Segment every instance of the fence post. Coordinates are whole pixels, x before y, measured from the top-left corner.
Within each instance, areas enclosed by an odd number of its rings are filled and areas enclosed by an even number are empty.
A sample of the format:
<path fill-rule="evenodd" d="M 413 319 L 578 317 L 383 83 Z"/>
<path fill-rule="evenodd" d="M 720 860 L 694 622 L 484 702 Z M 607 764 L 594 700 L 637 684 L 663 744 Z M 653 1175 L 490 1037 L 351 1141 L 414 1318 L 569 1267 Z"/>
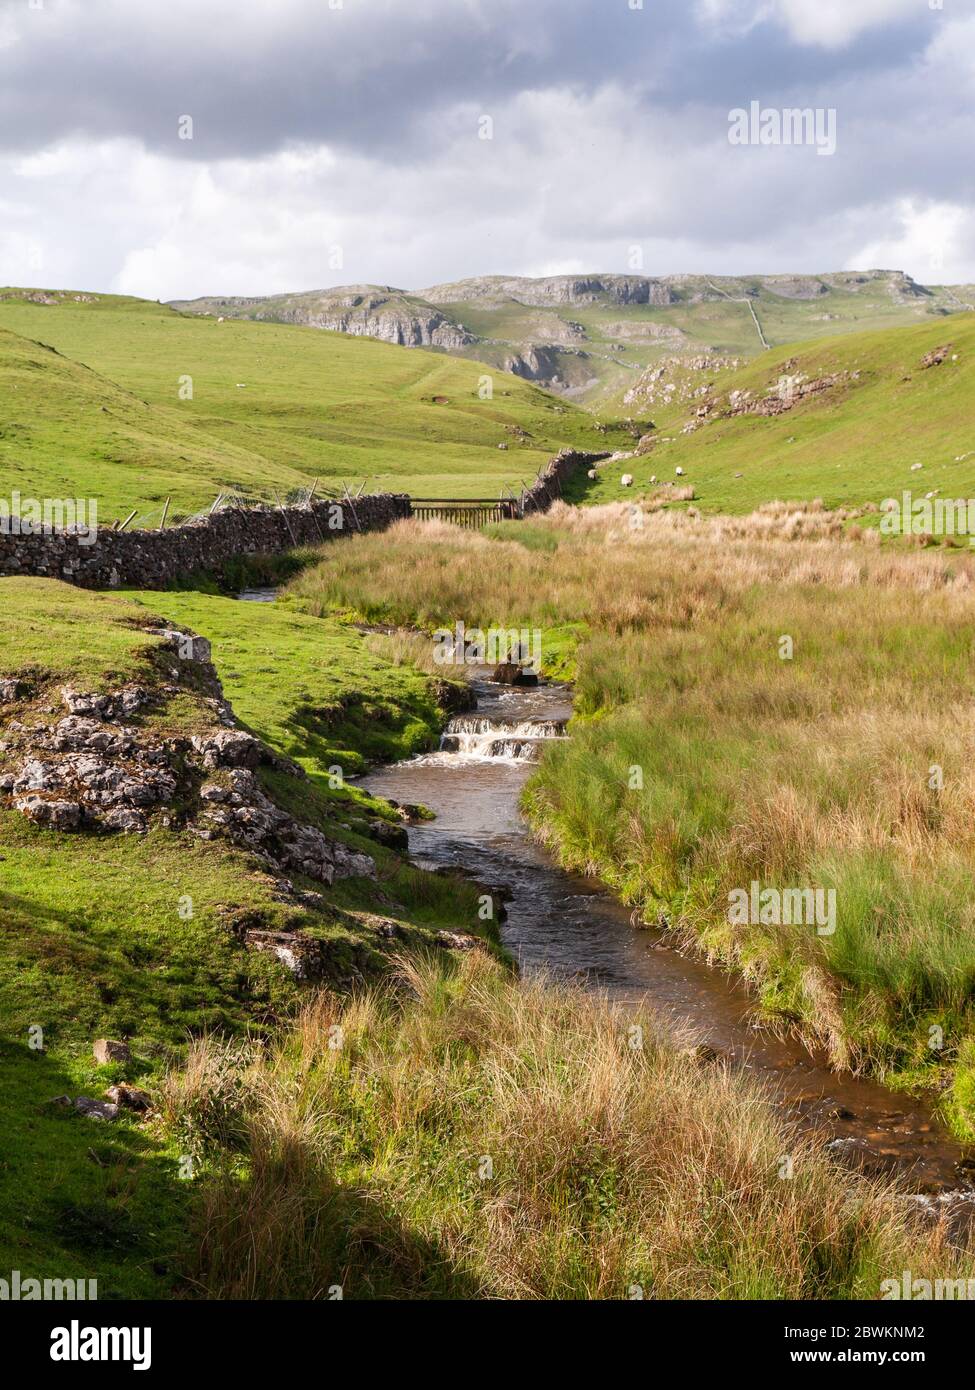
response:
<path fill-rule="evenodd" d="M 343 483 L 344 492 L 352 512 L 353 517 L 356 523 L 357 528 L 361 533 L 362 529 L 355 507 L 354 503 L 347 484 Z"/>
<path fill-rule="evenodd" d="M 285 510 L 281 505 L 276 492 L 273 492 L 274 499 L 283 517 L 293 545 L 297 548 L 297 542 L 290 521 Z"/>

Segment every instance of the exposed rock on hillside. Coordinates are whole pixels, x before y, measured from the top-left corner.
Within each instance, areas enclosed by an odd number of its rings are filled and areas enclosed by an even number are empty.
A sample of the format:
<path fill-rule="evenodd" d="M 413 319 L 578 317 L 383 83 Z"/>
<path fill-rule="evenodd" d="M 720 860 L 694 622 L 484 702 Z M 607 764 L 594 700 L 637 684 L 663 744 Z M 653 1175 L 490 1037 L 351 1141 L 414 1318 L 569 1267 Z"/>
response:
<path fill-rule="evenodd" d="M 232 764 L 223 778 L 205 783 L 198 791 L 205 808 L 190 829 L 204 839 L 223 835 L 234 843 L 262 857 L 275 868 L 297 872 L 329 885 L 338 877 L 375 877 L 375 862 L 368 856 L 356 853 L 328 838 L 316 828 L 302 824 L 278 808 L 262 790 L 253 771 Z M 218 761 L 218 768 L 227 765 Z"/>
<path fill-rule="evenodd" d="M 718 413 L 729 416 L 749 415 L 774 416 L 785 413 L 809 398 L 824 394 L 845 383 L 856 378 L 857 374 L 839 372 L 808 380 L 803 374 L 781 377 L 775 384 L 767 388 L 764 395 L 755 395 L 747 390 L 733 390 L 728 397 L 727 406 L 723 408 L 716 404 L 713 410 L 706 410 L 707 414 Z"/>
<path fill-rule="evenodd" d="M 664 340 L 678 341 L 686 339 L 686 334 L 676 326 L 663 324 L 650 320 L 633 319 L 602 324 L 602 331 L 608 337 L 631 341 L 650 340 Z"/>
<path fill-rule="evenodd" d="M 551 349 L 538 345 L 529 345 L 520 353 L 508 355 L 503 362 L 503 369 L 527 380 L 557 384 L 559 380 L 559 368 L 558 357 Z"/>
<path fill-rule="evenodd" d="M 735 370 L 741 366 L 741 358 L 710 354 L 689 357 L 672 356 L 645 371 L 634 385 L 623 397 L 624 404 L 645 407 L 657 404 L 687 403 L 710 394 L 713 388 L 712 378 L 721 372 Z"/>
<path fill-rule="evenodd" d="M 294 324 L 373 338 L 401 346 L 435 347 L 450 350 L 460 349 L 475 341 L 474 335 L 451 321 L 441 310 L 417 297 L 395 288 L 364 285 L 289 295 L 247 298 L 230 297 L 174 302 L 173 307 L 191 312 Z"/>
<path fill-rule="evenodd" d="M 186 829 L 204 839 L 224 838 L 257 856 L 277 874 L 296 872 L 328 885 L 345 876 L 375 876 L 375 862 L 280 809 L 264 791 L 257 777 L 261 766 L 303 777 L 302 769 L 282 759 L 252 735 L 238 727 L 209 659 L 200 659 L 200 640 L 181 632 L 166 633 L 158 650 L 158 662 L 169 679 L 153 692 L 135 684 L 105 693 L 87 692 L 68 685 L 56 692 L 61 708 L 49 702 L 55 692 L 17 682 L 17 694 L 3 705 L 9 716 L 0 727 L 0 799 L 34 823 L 63 832 L 147 833 L 152 827 Z M 140 716 L 163 714 L 171 697 L 192 691 L 204 713 L 208 710 L 215 723 L 189 735 L 170 733 Z"/>
<path fill-rule="evenodd" d="M 566 305 L 587 305 L 599 303 L 668 305 L 673 301 L 673 293 L 666 281 L 639 276 L 606 274 L 581 276 L 556 276 L 539 278 L 486 276 L 435 286 L 420 292 L 423 298 L 435 304 L 469 301 L 485 301 L 496 304 L 508 300 L 531 306 Z"/>
<path fill-rule="evenodd" d="M 829 293 L 829 286 L 822 280 L 816 277 L 783 275 L 763 276 L 763 284 L 768 290 L 784 298 L 799 300 L 811 300 L 821 295 Z"/>

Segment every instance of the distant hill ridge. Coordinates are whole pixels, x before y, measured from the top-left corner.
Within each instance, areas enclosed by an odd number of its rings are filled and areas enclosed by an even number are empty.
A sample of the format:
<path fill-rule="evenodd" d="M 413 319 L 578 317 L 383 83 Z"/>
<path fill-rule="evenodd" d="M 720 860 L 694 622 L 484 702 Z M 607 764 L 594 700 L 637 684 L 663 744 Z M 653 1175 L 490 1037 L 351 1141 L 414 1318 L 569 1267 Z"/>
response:
<path fill-rule="evenodd" d="M 373 338 L 403 346 L 425 347 L 483 361 L 564 394 L 594 401 L 626 389 L 628 375 L 641 371 L 675 351 L 753 356 L 768 347 L 813 337 L 915 323 L 929 316 L 952 314 L 975 306 L 973 286 L 925 286 L 901 270 L 874 269 L 809 275 L 788 273 L 733 276 L 592 273 L 537 277 L 486 275 L 412 291 L 387 285 L 355 285 L 269 296 L 212 296 L 171 302 L 171 307 L 184 313 L 295 324 Z"/>

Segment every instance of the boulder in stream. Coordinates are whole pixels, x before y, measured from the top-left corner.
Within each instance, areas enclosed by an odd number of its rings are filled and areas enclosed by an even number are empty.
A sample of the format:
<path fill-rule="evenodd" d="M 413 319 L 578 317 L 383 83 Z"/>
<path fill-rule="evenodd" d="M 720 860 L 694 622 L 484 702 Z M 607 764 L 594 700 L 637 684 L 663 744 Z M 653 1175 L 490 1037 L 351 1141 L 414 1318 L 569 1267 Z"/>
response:
<path fill-rule="evenodd" d="M 505 662 L 496 667 L 493 673 L 492 681 L 502 684 L 524 686 L 536 686 L 538 682 L 538 675 L 533 671 L 529 670 L 514 662 Z"/>

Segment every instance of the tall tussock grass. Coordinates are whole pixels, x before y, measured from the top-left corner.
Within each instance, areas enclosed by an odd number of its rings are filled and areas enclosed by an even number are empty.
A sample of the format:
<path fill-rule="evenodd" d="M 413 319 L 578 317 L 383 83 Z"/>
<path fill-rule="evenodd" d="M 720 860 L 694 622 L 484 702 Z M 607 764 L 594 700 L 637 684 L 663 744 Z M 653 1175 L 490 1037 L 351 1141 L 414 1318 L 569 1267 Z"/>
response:
<path fill-rule="evenodd" d="M 496 526 L 488 536 L 441 522 L 401 521 L 380 535 L 363 535 L 329 546 L 321 563 L 303 572 L 288 589 L 319 615 L 334 608 L 354 610 L 370 621 L 425 629 L 461 619 L 484 626 L 517 621 L 543 627 L 579 621 L 613 634 L 658 628 L 725 610 L 753 585 L 958 594 L 970 597 L 975 587 L 975 559 L 960 551 L 941 554 L 876 546 L 876 533 L 844 530 L 841 514 L 809 504 L 772 503 L 747 517 L 713 517 L 623 503 L 579 510 L 558 502 L 546 516 Z"/>
<path fill-rule="evenodd" d="M 668 610 L 687 597 L 694 614 L 621 639 L 599 634 L 580 655 L 572 741 L 551 750 L 528 787 L 526 808 L 537 833 L 569 865 L 603 877 L 650 921 L 664 913 L 672 928 L 713 957 L 744 970 L 768 1007 L 826 1047 L 836 1065 L 884 1072 L 941 1069 L 950 1081 L 964 1037 L 975 1032 L 975 908 L 970 867 L 975 859 L 975 718 L 970 695 L 975 616 L 967 590 L 874 587 L 750 585 L 731 603 L 695 601 L 682 573 L 671 580 Z M 779 889 L 817 887 L 835 893 L 835 932 L 820 935 L 813 924 L 785 926 L 729 921 L 729 895 L 754 883 Z M 975 1119 L 960 1105 L 953 1116 L 963 1130 Z"/>
<path fill-rule="evenodd" d="M 618 503 L 589 509 L 557 505 L 544 517 L 498 527 L 491 538 L 412 523 L 337 547 L 296 585 L 311 601 L 342 604 L 391 622 L 580 625 L 572 739 L 547 751 L 525 794 L 532 827 L 564 864 L 601 877 L 651 921 L 662 916 L 690 944 L 747 975 L 766 1009 L 826 1048 L 836 1065 L 946 1084 L 956 1126 L 975 1134 L 970 1038 L 975 1036 L 975 900 L 970 889 L 975 850 L 975 709 L 971 700 L 975 647 L 975 562 L 969 554 L 866 544 L 847 515 L 812 504 L 770 503 L 749 517 L 718 517 Z M 729 893 L 755 881 L 766 887 L 835 890 L 836 932 L 728 921 Z"/>
<path fill-rule="evenodd" d="M 882 1280 L 903 1270 L 946 1278 L 961 1262 L 938 1231 L 912 1225 L 894 1192 L 836 1169 L 822 1152 L 780 1123 L 757 1089 L 719 1067 L 703 1067 L 655 1040 L 650 1022 L 569 986 L 519 981 L 477 951 L 448 966 L 433 960 L 403 961 L 398 980 L 344 1003 L 322 995 L 270 1050 L 228 1054 L 215 1038 L 199 1042 L 188 1072 L 170 1082 L 167 1115 L 209 1158 L 209 1176 L 202 1176 L 191 1288 L 209 1298 L 437 1298 L 876 1298 Z M 227 1072 L 237 1072 L 233 1124 L 207 1096 L 209 1079 L 228 1087 Z M 779 1176 L 788 1154 L 794 1177 Z"/>

